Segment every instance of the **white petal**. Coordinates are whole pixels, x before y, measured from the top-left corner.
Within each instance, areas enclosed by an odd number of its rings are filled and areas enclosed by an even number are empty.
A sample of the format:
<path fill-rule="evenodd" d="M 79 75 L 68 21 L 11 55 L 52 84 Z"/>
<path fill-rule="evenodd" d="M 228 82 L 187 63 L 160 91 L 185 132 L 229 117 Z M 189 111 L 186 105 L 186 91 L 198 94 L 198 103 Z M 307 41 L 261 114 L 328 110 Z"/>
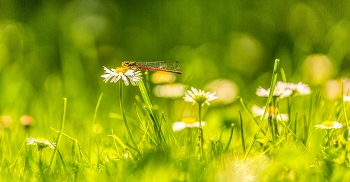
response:
<path fill-rule="evenodd" d="M 183 122 L 174 122 L 172 126 L 173 131 L 180 131 L 184 129 L 185 127 L 186 129 L 186 124 Z"/>
<path fill-rule="evenodd" d="M 126 76 L 121 74 L 122 79 L 124 82 L 127 87 L 129 84 L 129 82 Z"/>
<path fill-rule="evenodd" d="M 262 108 L 256 105 L 253 105 L 252 110 L 253 115 L 256 116 L 262 116 L 264 113 L 265 107 Z"/>

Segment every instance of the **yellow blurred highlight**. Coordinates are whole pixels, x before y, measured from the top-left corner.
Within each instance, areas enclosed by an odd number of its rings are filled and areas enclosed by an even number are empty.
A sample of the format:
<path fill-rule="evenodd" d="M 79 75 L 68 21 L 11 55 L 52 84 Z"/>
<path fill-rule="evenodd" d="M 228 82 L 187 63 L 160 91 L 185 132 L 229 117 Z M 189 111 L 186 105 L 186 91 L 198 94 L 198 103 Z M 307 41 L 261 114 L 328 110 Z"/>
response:
<path fill-rule="evenodd" d="M 176 80 L 176 76 L 172 73 L 161 71 L 156 71 L 156 72 L 152 74 L 150 80 L 151 78 L 152 83 L 156 84 L 171 83 L 175 82 Z"/>
<path fill-rule="evenodd" d="M 196 122 L 196 118 L 192 117 L 186 117 L 182 119 L 182 123 L 183 122 L 187 124 L 192 124 Z"/>
<path fill-rule="evenodd" d="M 314 54 L 307 56 L 305 60 L 302 67 L 303 71 L 303 74 L 305 78 L 310 84 L 315 85 L 322 85 L 326 83 L 331 77 L 333 73 L 333 66 L 331 61 L 326 55 L 322 54 Z"/>
<path fill-rule="evenodd" d="M 171 83 L 173 84 L 156 85 L 153 89 L 153 94 L 158 97 L 167 98 L 176 98 L 183 97 L 185 93 L 185 90 L 186 86 L 182 84 L 178 83 Z"/>
<path fill-rule="evenodd" d="M 224 105 L 232 103 L 235 101 L 239 93 L 239 88 L 236 83 L 228 79 L 221 78 L 214 80 L 213 80 L 204 87 L 212 93 L 214 93 L 215 92 L 217 97 L 219 97 L 215 100 L 211 102 L 214 104 L 222 104 Z"/>
<path fill-rule="evenodd" d="M 11 129 L 12 125 L 12 117 L 7 115 L 2 115 L 0 118 L 0 130 L 5 129 Z"/>
<path fill-rule="evenodd" d="M 258 73 L 260 66 L 264 63 L 261 61 L 263 58 L 263 48 L 260 42 L 252 36 L 248 34 L 234 34 L 231 39 L 231 42 L 229 46 L 229 54 L 228 52 L 229 59 L 233 63 L 229 65 L 233 68 L 233 69 L 238 71 L 243 74 L 247 75 L 251 75 L 256 73 L 257 71 Z"/>
<path fill-rule="evenodd" d="M 95 134 L 99 134 L 103 132 L 104 130 L 104 128 L 101 124 L 97 123 L 93 125 L 93 133 Z"/>
<path fill-rule="evenodd" d="M 340 99 L 342 96 L 342 80 L 340 79 L 336 79 L 338 80 L 331 80 L 327 82 L 324 89 L 326 99 Z M 344 83 L 344 95 L 350 95 L 350 82 L 349 80 L 345 80 Z"/>

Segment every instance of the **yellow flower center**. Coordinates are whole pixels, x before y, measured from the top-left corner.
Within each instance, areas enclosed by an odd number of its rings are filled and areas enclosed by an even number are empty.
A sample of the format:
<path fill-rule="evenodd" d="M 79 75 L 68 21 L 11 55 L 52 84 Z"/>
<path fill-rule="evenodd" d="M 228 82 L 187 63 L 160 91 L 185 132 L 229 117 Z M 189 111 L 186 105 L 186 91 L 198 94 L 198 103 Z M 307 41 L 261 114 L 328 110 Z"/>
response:
<path fill-rule="evenodd" d="M 117 67 L 115 70 L 116 73 L 120 73 L 120 72 L 124 74 L 126 72 L 130 69 L 126 67 Z"/>
<path fill-rule="evenodd" d="M 191 124 L 195 123 L 196 119 L 197 118 L 189 117 L 185 117 L 187 118 L 183 118 L 182 121 L 183 122 L 187 124 Z"/>
<path fill-rule="evenodd" d="M 273 107 L 275 106 L 270 106 L 268 109 L 269 116 L 270 115 L 276 115 L 278 112 L 278 108 Z"/>
<path fill-rule="evenodd" d="M 333 126 L 333 122 L 328 120 L 323 122 L 322 121 L 322 125 L 329 127 Z"/>

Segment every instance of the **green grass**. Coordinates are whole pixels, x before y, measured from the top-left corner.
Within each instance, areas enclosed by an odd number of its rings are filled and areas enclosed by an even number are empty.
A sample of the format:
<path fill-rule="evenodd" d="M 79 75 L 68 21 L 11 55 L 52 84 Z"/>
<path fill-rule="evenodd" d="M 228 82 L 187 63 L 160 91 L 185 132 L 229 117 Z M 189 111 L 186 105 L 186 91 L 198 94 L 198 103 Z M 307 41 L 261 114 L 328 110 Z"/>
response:
<path fill-rule="evenodd" d="M 35 120 L 33 125 L 25 127 L 15 120 L 10 128 L 1 127 L 0 144 L 0 181 L 7 181 L 306 181 L 310 179 L 314 181 L 343 181 L 349 177 L 349 152 L 350 148 L 347 115 L 349 105 L 341 100 L 325 100 L 320 88 L 313 88 L 310 95 L 279 99 L 270 94 L 268 98 L 258 98 L 250 100 L 240 97 L 238 102 L 228 112 L 236 118 L 225 122 L 221 121 L 224 107 L 217 105 L 200 107 L 204 111 L 198 111 L 198 104 L 193 106 L 179 98 L 171 104 L 158 99 L 153 100 L 144 83 L 140 82 L 138 86 L 120 87 L 115 84 L 107 83 L 103 86 L 107 91 L 87 101 L 86 97 L 70 97 L 59 101 L 58 91 L 50 90 L 54 85 L 42 89 L 38 96 L 32 100 L 30 112 Z M 187 129 L 174 133 L 171 128 L 172 123 L 178 120 L 188 108 L 197 119 L 200 115 L 208 124 L 203 129 L 203 139 L 198 142 L 199 132 L 197 128 Z M 260 102 L 267 106 L 274 105 L 281 112 L 289 112 L 289 121 L 280 121 L 276 118 L 270 117 L 261 118 L 253 116 L 250 105 Z M 40 152 L 36 146 L 26 145 L 25 139 L 30 136 L 46 138 L 57 144 L 55 149 L 45 148 Z M 341 129 L 321 130 L 313 126 L 327 120 L 336 120 L 344 124 Z M 276 59 L 270 87 L 274 89 L 280 73 L 286 79 L 279 67 L 279 61 Z M 14 118 L 21 112 L 15 110 L 7 116 Z M 90 93 L 81 93 L 85 87 L 74 85 L 82 95 Z M 45 97 L 50 97 L 50 103 L 46 103 Z M 270 116 L 267 108 L 263 115 Z M 223 124 L 215 125 L 215 121 Z M 124 126 L 126 121 L 129 129 Z M 11 83 L 12 87 L 17 83 Z"/>
<path fill-rule="evenodd" d="M 78 1 L 38 1 L 0 0 L 0 181 L 311 181 L 347 181 L 349 177 L 349 103 L 342 100 L 341 95 L 349 95 L 349 81 L 345 80 L 341 89 L 341 78 L 349 78 L 350 68 L 350 45 L 348 0 L 328 1 L 239 1 L 204 1 L 170 0 L 153 2 L 100 0 Z M 180 62 L 183 74 L 175 76 L 177 83 L 207 91 L 226 91 L 216 83 L 233 82 L 236 87 L 233 92 L 202 107 L 185 102 L 183 98 L 158 98 L 152 91 L 158 85 L 152 82 L 153 72 L 143 72 L 143 82 L 136 86 L 124 86 L 121 91 L 119 83 L 103 83 L 103 66 L 116 67 L 123 61 L 139 61 L 162 60 L 176 60 Z M 260 97 L 255 94 L 258 86 L 274 89 L 279 81 L 308 83 L 312 91 L 310 95 L 289 97 L 281 99 L 272 96 Z M 189 118 L 206 121 L 204 128 L 188 128 L 173 133 L 171 124 Z M 25 143 L 27 137 L 42 137 L 57 144 L 57 148 L 39 148 Z M 343 128 L 327 130 L 316 129 L 315 125 L 328 120 L 341 122 Z M 283 121 L 269 115 L 269 110 L 289 115 L 289 121 Z M 263 112 L 266 118 L 253 115 L 253 105 L 266 107 Z M 26 127 L 22 122 L 31 122 Z"/>

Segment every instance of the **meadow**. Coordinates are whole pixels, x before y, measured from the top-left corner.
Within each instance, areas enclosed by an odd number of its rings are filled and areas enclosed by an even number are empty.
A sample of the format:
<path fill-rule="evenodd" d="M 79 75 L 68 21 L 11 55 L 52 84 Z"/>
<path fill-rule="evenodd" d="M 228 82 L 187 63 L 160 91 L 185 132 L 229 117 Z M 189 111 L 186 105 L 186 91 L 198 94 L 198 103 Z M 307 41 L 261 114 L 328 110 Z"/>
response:
<path fill-rule="evenodd" d="M 97 0 L 53 1 L 0 1 L 0 181 L 211 181 L 328 181 L 347 181 L 350 177 L 349 91 L 350 51 L 348 0 L 335 2 L 323 1 L 256 1 L 250 3 L 238 0 L 213 2 L 205 1 L 168 0 L 155 2 Z"/>

